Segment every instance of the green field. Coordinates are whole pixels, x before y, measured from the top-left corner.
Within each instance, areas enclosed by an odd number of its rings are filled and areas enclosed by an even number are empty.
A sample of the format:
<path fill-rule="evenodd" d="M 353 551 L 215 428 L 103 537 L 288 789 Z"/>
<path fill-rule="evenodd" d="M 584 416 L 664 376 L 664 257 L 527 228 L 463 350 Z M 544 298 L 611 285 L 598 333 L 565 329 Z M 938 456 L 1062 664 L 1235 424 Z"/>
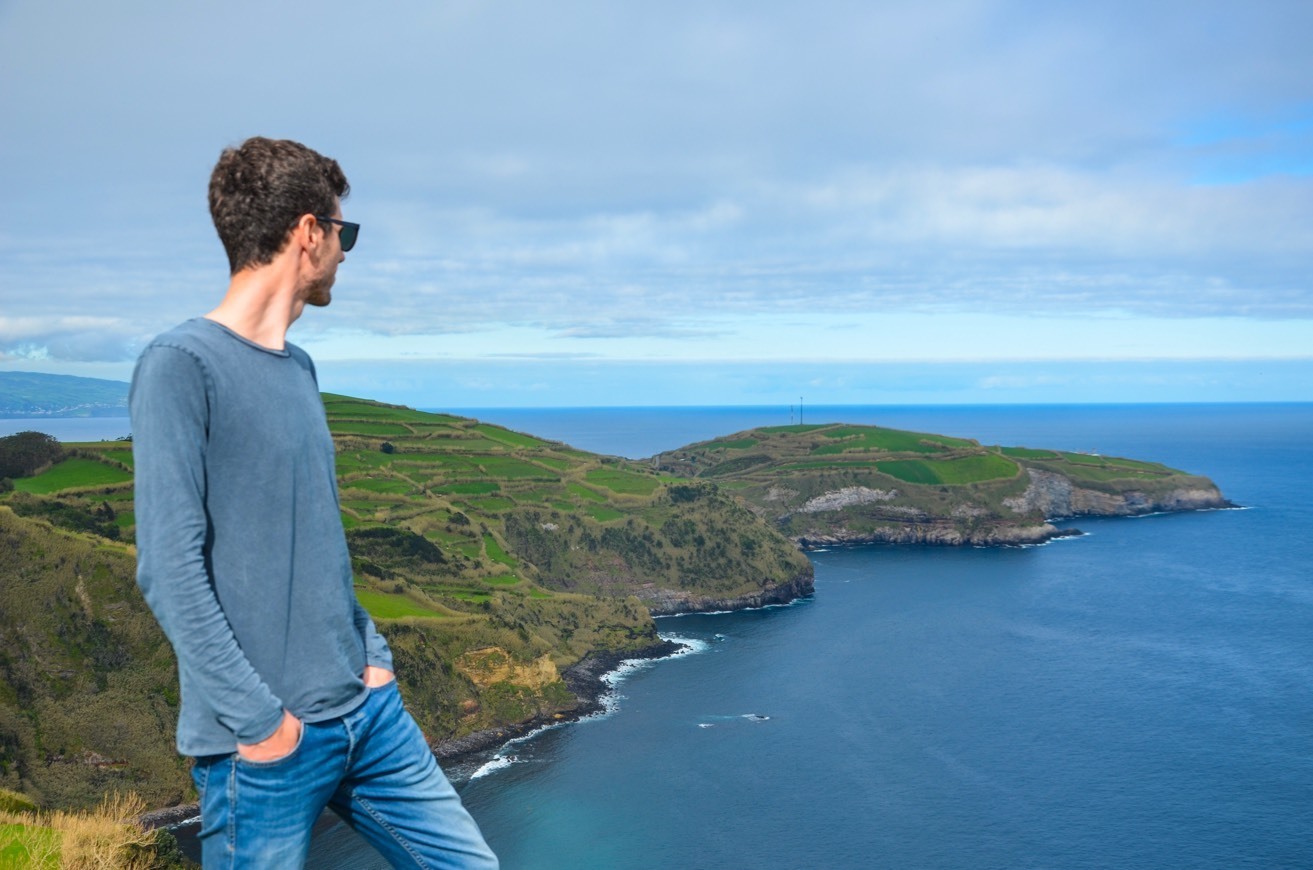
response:
<path fill-rule="evenodd" d="M 375 436 L 406 436 L 412 434 L 411 430 L 399 423 L 383 422 L 373 422 L 333 419 L 329 421 L 330 431 L 336 435 L 345 435 L 349 434 Z"/>
<path fill-rule="evenodd" d="M 40 494 L 48 494 L 71 488 L 86 488 L 126 483 L 133 479 L 132 474 L 110 465 L 82 457 L 73 457 L 59 462 L 43 473 L 34 477 L 16 479 L 13 487 L 19 491 Z"/>
<path fill-rule="evenodd" d="M 380 493 L 403 494 L 413 491 L 415 487 L 408 482 L 391 478 L 362 478 L 352 480 L 343 484 L 344 488 Z"/>
<path fill-rule="evenodd" d="M 959 485 L 1014 477 L 1019 470 L 1016 464 L 996 454 L 981 454 L 948 460 L 894 460 L 877 462 L 876 467 L 883 473 L 908 483 Z"/>
<path fill-rule="evenodd" d="M 825 455 L 856 451 L 875 451 L 894 452 L 939 453 L 956 448 L 968 448 L 976 446 L 971 441 L 921 433 L 866 427 L 841 427 L 821 433 L 825 437 L 831 439 L 841 439 L 839 443 L 823 445 L 811 450 L 812 455 Z"/>
<path fill-rule="evenodd" d="M 492 440 L 514 448 L 529 449 L 550 447 L 549 442 L 524 434 L 485 424 L 480 424 L 471 428 Z"/>
<path fill-rule="evenodd" d="M 580 484 L 571 482 L 566 485 L 567 491 L 583 500 L 601 503 L 606 502 L 606 497 L 595 491 Z"/>
<path fill-rule="evenodd" d="M 374 590 L 356 587 L 356 595 L 362 606 L 376 619 L 395 619 L 407 617 L 444 618 L 447 614 L 423 606 L 405 596 L 381 593 Z"/>
<path fill-rule="evenodd" d="M 485 551 L 490 559 L 494 561 L 512 568 L 518 568 L 518 561 L 514 558 L 506 553 L 496 539 L 489 534 L 484 534 L 483 539 Z"/>
<path fill-rule="evenodd" d="M 584 477 L 588 482 L 621 494 L 651 495 L 653 491 L 663 483 L 655 477 L 609 468 L 587 470 Z"/>

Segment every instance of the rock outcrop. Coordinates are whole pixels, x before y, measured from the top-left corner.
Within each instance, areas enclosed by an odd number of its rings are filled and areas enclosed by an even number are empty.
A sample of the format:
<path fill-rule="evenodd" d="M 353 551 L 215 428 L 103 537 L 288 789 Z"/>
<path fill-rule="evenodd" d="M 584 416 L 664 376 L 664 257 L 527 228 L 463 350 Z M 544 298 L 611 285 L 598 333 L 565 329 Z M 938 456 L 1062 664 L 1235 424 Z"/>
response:
<path fill-rule="evenodd" d="M 779 604 L 786 604 L 798 598 L 809 596 L 814 593 L 814 577 L 809 565 L 809 570 L 796 576 L 788 583 L 765 587 L 759 592 L 728 598 L 715 598 L 685 590 L 659 589 L 645 590 L 639 593 L 641 599 L 649 608 L 653 616 L 665 616 L 686 613 L 727 611 L 762 607 Z"/>
<path fill-rule="evenodd" d="M 850 545 L 876 543 L 921 544 L 943 546 L 1021 546 L 1041 544 L 1056 538 L 1082 534 L 1077 530 L 1062 530 L 1048 523 L 1033 525 L 1000 524 L 967 529 L 948 523 L 935 523 L 931 522 L 883 526 L 861 532 L 840 529 L 830 533 L 805 535 L 797 539 L 796 543 L 805 550 L 837 545 Z"/>
<path fill-rule="evenodd" d="M 1089 516 L 1131 516 L 1157 512 L 1226 508 L 1232 506 L 1213 485 L 1206 483 L 1173 489 L 1153 495 L 1138 490 L 1110 493 L 1077 486 L 1064 475 L 1027 467 L 1030 484 L 1021 496 L 1004 500 L 1004 505 L 1019 514 L 1039 513 L 1050 518 Z"/>

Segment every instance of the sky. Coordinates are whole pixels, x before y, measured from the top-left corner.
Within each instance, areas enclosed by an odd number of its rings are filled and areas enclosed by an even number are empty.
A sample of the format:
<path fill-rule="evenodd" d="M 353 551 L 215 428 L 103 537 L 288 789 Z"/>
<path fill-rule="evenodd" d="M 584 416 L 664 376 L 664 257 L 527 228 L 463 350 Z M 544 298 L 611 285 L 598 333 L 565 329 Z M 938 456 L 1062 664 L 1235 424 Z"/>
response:
<path fill-rule="evenodd" d="M 0 0 L 0 368 L 123 379 L 150 337 L 213 308 L 226 289 L 227 264 L 205 208 L 206 181 L 220 151 L 253 135 L 295 138 L 340 161 L 352 185 L 343 216 L 362 225 L 359 243 L 339 269 L 332 306 L 307 312 L 288 336 L 315 356 L 323 389 L 429 408 L 604 405 L 972 403 L 1313 400 L 1313 5 L 1306 0 L 1238 2 L 773 2 L 462 2 L 316 3 Z"/>

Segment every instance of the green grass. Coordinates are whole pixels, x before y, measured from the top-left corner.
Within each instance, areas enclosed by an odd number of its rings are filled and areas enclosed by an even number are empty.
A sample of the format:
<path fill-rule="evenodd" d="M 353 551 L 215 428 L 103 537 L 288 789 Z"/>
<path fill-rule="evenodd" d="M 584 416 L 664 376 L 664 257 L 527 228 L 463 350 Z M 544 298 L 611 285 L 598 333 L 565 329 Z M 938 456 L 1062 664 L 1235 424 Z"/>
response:
<path fill-rule="evenodd" d="M 497 586 L 513 586 L 519 584 L 520 580 L 517 576 L 508 574 L 509 575 L 501 575 L 485 578 L 484 582 L 490 585 Z"/>
<path fill-rule="evenodd" d="M 469 500 L 469 504 L 480 511 L 490 513 L 494 513 L 504 511 L 515 507 L 516 503 L 512 499 L 496 496 L 482 498 Z"/>
<path fill-rule="evenodd" d="M 589 470 L 585 474 L 585 478 L 588 482 L 622 494 L 650 495 L 663 483 L 657 478 L 616 469 L 601 468 Z"/>
<path fill-rule="evenodd" d="M 1051 450 L 1044 450 L 1019 447 L 1004 447 L 1000 449 L 1003 455 L 1016 458 L 1036 460 L 1054 460 L 1059 458 L 1058 454 Z"/>
<path fill-rule="evenodd" d="M 346 435 L 389 436 L 408 436 L 413 434 L 410 429 L 400 423 L 384 422 L 373 422 L 350 420 L 332 419 L 328 422 L 330 430 L 333 434 Z"/>
<path fill-rule="evenodd" d="M 936 453 L 950 449 L 975 446 L 970 441 L 942 436 L 873 427 L 842 427 L 821 433 L 824 437 L 832 439 L 845 439 L 840 443 L 820 446 L 810 451 L 814 455 L 828 455 L 861 450 L 876 450 L 890 452 Z"/>
<path fill-rule="evenodd" d="M 493 536 L 489 534 L 484 534 L 483 539 L 485 550 L 489 558 L 494 561 L 508 566 L 512 568 L 519 568 L 518 561 L 506 553 L 505 551 Z"/>
<path fill-rule="evenodd" d="M 395 454 L 391 455 L 373 451 L 354 451 L 350 453 L 339 453 L 336 458 L 337 465 L 340 473 L 344 466 L 354 470 L 376 469 L 391 464 L 394 460 Z"/>
<path fill-rule="evenodd" d="M 600 522 L 605 522 L 623 517 L 625 515 L 620 511 L 606 505 L 589 504 L 586 508 L 587 513 L 596 520 Z"/>
<path fill-rule="evenodd" d="M 343 397 L 331 397 L 325 393 L 324 400 L 326 411 L 335 417 L 342 418 L 360 418 L 399 421 L 411 421 L 428 424 L 455 421 L 461 419 L 442 415 L 436 415 L 407 408 L 395 408 L 372 404 Z"/>
<path fill-rule="evenodd" d="M 507 450 L 507 445 L 482 436 L 468 438 L 452 439 L 444 439 L 440 442 L 444 449 L 469 453 L 494 453 Z"/>
<path fill-rule="evenodd" d="M 876 462 L 876 466 L 879 471 L 904 482 L 916 484 L 935 484 L 958 485 L 1012 477 L 1018 472 L 1016 464 L 996 454 L 980 454 L 951 460 L 893 460 Z"/>
<path fill-rule="evenodd" d="M 492 596 L 489 592 L 470 589 L 443 589 L 442 594 L 459 600 L 477 603 L 485 602 L 491 600 Z"/>
<path fill-rule="evenodd" d="M 495 456 L 482 458 L 479 463 L 488 475 L 510 479 L 526 479 L 541 478 L 555 479 L 551 472 L 533 463 L 510 457 Z"/>
<path fill-rule="evenodd" d="M 448 494 L 471 495 L 480 495 L 500 492 L 500 484 L 494 481 L 470 481 L 468 482 L 446 484 L 433 487 L 433 491 Z"/>
<path fill-rule="evenodd" d="M 777 467 L 781 470 L 851 470 L 855 469 L 864 470 L 874 467 L 875 463 L 870 461 L 813 460 L 787 463 Z"/>
<path fill-rule="evenodd" d="M 716 442 L 715 446 L 726 449 L 737 450 L 747 449 L 757 445 L 759 443 L 758 439 L 752 438 L 744 438 L 730 441 L 720 441 Z"/>
<path fill-rule="evenodd" d="M 601 503 L 606 502 L 606 498 L 602 495 L 578 483 L 570 482 L 566 486 L 568 492 L 584 500 Z"/>
<path fill-rule="evenodd" d="M 479 424 L 471 428 L 487 437 L 511 447 L 528 449 L 551 446 L 546 442 L 531 436 L 493 426 L 489 424 Z"/>
<path fill-rule="evenodd" d="M 827 428 L 834 424 L 794 424 L 796 425 L 781 426 L 761 427 L 755 430 L 764 434 L 801 434 Z"/>
<path fill-rule="evenodd" d="M 344 488 L 380 493 L 397 494 L 405 494 L 413 491 L 415 487 L 410 482 L 388 478 L 362 478 L 343 483 Z"/>
<path fill-rule="evenodd" d="M 0 868 L 58 868 L 60 865 L 58 844 L 61 839 L 59 833 L 50 828 L 39 828 L 33 829 L 19 824 L 0 824 Z M 49 856 L 38 864 L 18 838 L 23 834 L 30 838 L 44 841 L 39 844 L 40 851 Z"/>
<path fill-rule="evenodd" d="M 427 608 L 412 600 L 401 595 L 388 594 L 369 589 L 356 588 L 356 595 L 362 606 L 373 616 L 380 619 L 393 619 L 410 617 L 444 618 L 446 614 Z"/>
<path fill-rule="evenodd" d="M 124 483 L 132 480 L 132 473 L 97 461 L 80 457 L 73 457 L 56 464 L 42 474 L 29 478 L 20 478 L 13 481 L 15 490 L 39 494 L 49 494 L 65 489 L 100 486 Z"/>

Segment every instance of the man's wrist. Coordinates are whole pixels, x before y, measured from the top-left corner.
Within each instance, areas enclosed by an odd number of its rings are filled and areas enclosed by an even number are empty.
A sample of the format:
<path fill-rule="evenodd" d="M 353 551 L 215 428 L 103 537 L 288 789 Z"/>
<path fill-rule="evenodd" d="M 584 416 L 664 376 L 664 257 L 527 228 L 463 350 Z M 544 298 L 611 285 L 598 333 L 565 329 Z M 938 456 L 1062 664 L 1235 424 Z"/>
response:
<path fill-rule="evenodd" d="M 395 675 L 391 670 L 381 667 L 373 665 L 366 665 L 362 678 L 366 686 L 372 688 L 382 686 L 387 684 L 395 679 Z"/>

